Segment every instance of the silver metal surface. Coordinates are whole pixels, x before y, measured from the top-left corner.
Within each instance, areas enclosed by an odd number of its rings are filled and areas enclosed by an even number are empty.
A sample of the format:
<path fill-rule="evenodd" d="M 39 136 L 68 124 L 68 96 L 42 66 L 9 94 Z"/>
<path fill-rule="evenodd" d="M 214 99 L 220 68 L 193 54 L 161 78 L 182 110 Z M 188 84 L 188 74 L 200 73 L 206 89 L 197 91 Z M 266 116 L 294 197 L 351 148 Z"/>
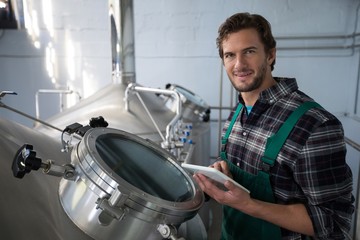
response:
<path fill-rule="evenodd" d="M 109 9 L 110 19 L 111 37 L 112 63 L 113 83 L 122 83 L 127 84 L 135 81 L 135 67 L 134 28 L 133 5 L 133 0 L 109 0 Z"/>
<path fill-rule="evenodd" d="M 68 125 L 77 122 L 84 125 L 88 124 L 90 118 L 99 116 L 103 116 L 109 124 L 108 127 L 125 131 L 145 139 L 149 139 L 161 146 L 162 139 L 154 125 L 145 111 L 139 99 L 135 97 L 130 98 L 130 103 L 129 111 L 126 110 L 124 101 L 126 85 L 120 84 L 112 84 L 101 90 L 95 95 L 83 100 L 78 104 L 47 120 L 48 123 L 58 128 L 63 129 Z M 192 131 L 189 137 L 192 141 L 192 146 L 190 156 L 184 160 L 190 163 L 206 166 L 210 165 L 210 123 L 199 120 L 197 116 L 187 114 L 187 116 L 182 118 L 183 122 L 188 122 L 192 124 Z M 174 118 L 175 113 L 166 106 L 163 98 L 155 93 L 147 92 L 139 92 L 142 98 L 164 136 L 167 124 Z M 218 229 L 217 223 L 212 219 L 216 218 L 219 212 L 221 213 L 221 207 L 207 204 L 199 210 L 199 214 L 207 231 L 212 228 Z M 35 129 L 48 135 L 55 138 L 60 138 L 61 134 L 60 132 L 43 125 L 37 125 Z M 192 111 L 185 110 L 188 114 Z M 109 189 L 114 187 L 109 185 Z M 94 187 L 94 192 L 98 189 Z"/>
<path fill-rule="evenodd" d="M 173 156 L 155 144 L 136 136 L 119 130 L 104 128 L 95 128 L 87 132 L 83 139 L 72 152 L 72 162 L 76 167 L 80 177 L 76 182 L 64 180 L 60 181 L 60 200 L 65 210 L 74 223 L 95 239 L 124 239 L 125 235 L 129 239 L 163 239 L 157 230 L 157 224 L 170 224 L 178 227 L 184 222 L 194 217 L 204 201 L 202 193 L 189 176 L 177 163 Z M 99 149 L 98 142 L 105 138 L 112 140 L 121 140 L 120 144 L 114 149 L 110 149 L 110 144 L 106 144 L 104 154 Z M 129 147 L 144 153 L 139 156 L 143 159 L 134 159 L 140 155 L 128 151 Z M 99 199 L 108 203 L 102 210 L 96 203 Z M 116 161 L 116 166 L 109 166 L 108 162 L 103 158 L 102 154 L 112 161 Z M 185 190 L 186 198 L 182 198 L 184 191 L 178 197 L 175 193 L 181 188 Z M 164 189 L 161 185 L 165 186 L 171 193 L 163 194 Z M 153 175 L 154 164 L 159 171 Z M 133 164 L 138 164 L 136 168 L 128 168 Z M 141 229 L 141 231 L 132 231 L 128 229 Z M 125 180 L 122 176 L 131 177 Z M 150 171 L 146 176 L 145 171 Z M 102 220 L 105 216 L 108 219 Z"/>
<path fill-rule="evenodd" d="M 4 107 L 36 121 L 34 129 L 29 129 L 0 119 L 0 149 L 2 153 L 1 162 L 0 189 L 6 197 L 0 198 L 0 210 L 4 216 L 0 221 L 1 237 L 5 239 L 78 239 L 123 239 L 128 240 L 144 239 L 149 240 L 162 238 L 158 230 L 159 225 L 174 226 L 185 239 L 207 239 L 206 232 L 211 224 L 212 211 L 203 207 L 199 209 L 203 203 L 202 194 L 195 185 L 193 181 L 176 162 L 175 151 L 171 153 L 161 148 L 162 137 L 168 130 L 168 124 L 174 120 L 190 123 L 192 127 L 191 135 L 186 138 L 191 140 L 192 147 L 187 146 L 177 139 L 167 139 L 175 143 L 174 147 L 182 151 L 188 148 L 189 157 L 183 158 L 192 164 L 209 165 L 210 157 L 210 124 L 200 120 L 194 109 L 203 108 L 202 104 L 183 99 L 183 109 L 177 113 L 165 106 L 164 97 L 153 91 L 139 91 L 137 97 L 127 99 L 131 106 L 127 111 L 124 100 L 126 89 L 129 83 L 135 83 L 135 77 L 133 4 L 131 0 L 109 0 L 111 31 L 113 83 L 92 96 L 82 100 L 74 106 L 45 121 L 40 121 L 4 105 Z M 131 141 L 155 152 L 163 160 L 163 164 L 173 169 L 162 182 L 175 190 L 184 185 L 192 195 L 190 199 L 180 200 L 152 191 L 148 191 L 149 187 L 142 189 L 133 180 L 138 179 L 145 181 L 141 175 L 125 179 L 108 166 L 108 162 L 104 162 L 96 146 L 96 140 L 104 134 L 112 134 L 124 136 Z M 17 151 L 25 143 L 32 143 L 40 158 L 57 162 L 47 173 L 62 172 L 57 166 L 71 162 L 74 168 L 74 178 L 61 179 L 38 172 L 32 172 L 20 180 L 11 176 L 11 162 Z M 101 115 L 109 124 L 109 129 L 96 130 L 90 132 L 72 146 L 71 152 L 62 152 L 63 146 L 62 130 L 76 122 L 86 126 L 90 119 Z M 150 176 L 150 181 L 158 178 L 159 172 L 153 171 Z M 173 180 L 183 179 L 182 184 L 172 184 Z M 144 166 L 149 163 L 145 157 L 141 161 Z M 146 89 L 137 84 L 138 89 Z M 178 131 L 182 131 L 174 124 Z"/>
<path fill-rule="evenodd" d="M 101 116 L 109 123 L 109 128 L 119 129 L 141 137 L 145 139 L 147 138 L 161 145 L 162 138 L 158 132 L 157 128 L 165 135 L 168 124 L 173 120 L 176 114 L 165 105 L 164 98 L 153 92 L 139 92 L 139 94 L 146 105 L 158 127 L 155 126 L 152 121 L 145 111 L 140 100 L 136 97 L 129 97 L 129 110 L 126 110 L 125 97 L 125 92 L 128 85 L 118 84 L 112 84 L 87 99 L 84 99 L 77 105 L 66 110 L 61 113 L 50 118 L 46 122 L 59 129 L 63 129 L 67 126 L 75 122 L 85 125 L 88 124 L 90 118 Z M 189 110 L 187 105 L 182 107 L 182 113 L 186 112 L 186 115 L 181 115 L 183 122 L 192 124 L 191 140 L 194 144 L 194 150 L 188 162 L 201 165 L 209 165 L 210 159 L 210 123 L 199 120 L 197 116 Z M 53 137 L 57 138 L 61 136 L 61 132 L 55 130 L 41 124 L 36 124 L 35 129 Z M 193 109 L 193 103 L 190 109 Z"/>
<path fill-rule="evenodd" d="M 54 94 L 59 95 L 59 108 L 60 112 L 62 112 L 64 108 L 63 95 L 66 94 L 76 94 L 78 98 L 79 102 L 81 100 L 81 96 L 78 92 L 71 90 L 61 90 L 55 89 L 57 90 L 51 89 L 40 89 L 36 92 L 35 97 L 35 102 L 36 118 L 39 119 L 40 119 L 39 100 L 39 95 L 42 94 Z"/>
<path fill-rule="evenodd" d="M 210 119 L 206 118 L 209 117 L 210 112 L 210 106 L 200 97 L 196 94 L 191 91 L 190 90 L 178 85 L 174 84 L 168 84 L 167 89 L 178 93 L 182 102 L 182 103 L 184 110 L 182 111 L 182 115 L 183 117 L 195 122 L 202 121 L 206 122 Z M 173 110 L 176 106 L 176 101 L 174 102 L 175 98 L 168 98 L 164 101 L 166 102 L 166 106 Z"/>
<path fill-rule="evenodd" d="M 78 164 L 76 170 L 81 175 L 75 181 L 62 179 L 39 172 L 32 171 L 22 179 L 15 178 L 11 172 L 12 162 L 19 148 L 25 143 L 31 143 L 36 151 L 38 157 L 46 161 L 50 159 L 58 164 L 66 164 L 71 162 L 72 156 L 68 153 L 61 152 L 62 145 L 60 141 L 29 128 L 0 118 L 0 149 L 1 153 L 0 164 L 0 189 L 3 193 L 0 199 L 0 210 L 2 214 L 0 220 L 1 230 L 0 235 L 2 239 L 12 240 L 25 239 L 31 240 L 46 239 L 64 240 L 71 239 L 83 240 L 94 239 L 160 239 L 156 223 L 165 223 L 168 219 L 170 224 L 176 224 L 179 229 L 179 233 L 186 239 L 190 239 L 186 236 L 196 236 L 196 239 L 206 239 L 206 234 L 204 226 L 200 218 L 196 214 L 197 209 L 201 204 L 201 200 L 190 202 L 171 203 L 143 193 L 125 181 L 121 181 L 119 177 L 114 177 L 115 174 L 98 163 L 97 173 L 101 173 L 96 177 L 90 178 L 87 174 L 90 170 L 83 171 Z M 107 200 L 111 209 L 120 209 L 124 205 L 124 217 L 109 221 L 108 214 L 103 214 L 102 208 L 97 208 L 100 199 L 107 199 L 111 193 L 115 196 Z M 104 182 L 105 180 L 111 183 L 106 191 L 101 188 L 99 182 Z M 163 160 L 171 163 L 171 158 L 167 158 Z M 105 131 L 113 131 L 119 134 L 119 131 L 107 129 Z M 96 157 L 90 165 L 95 166 Z M 162 153 L 163 149 L 159 148 L 157 153 Z M 198 192 L 194 190 L 194 195 L 200 196 Z M 101 234 L 94 233 L 94 229 L 98 230 Z M 111 228 L 116 226 L 116 230 L 111 232 Z M 89 148 L 88 155 L 93 153 Z M 183 169 L 177 169 L 183 174 Z M 146 140 L 139 139 L 141 143 Z M 72 150 L 75 155 L 76 149 Z M 194 187 L 190 180 L 189 184 Z M 151 146 L 147 144 L 145 148 Z M 189 181 L 191 177 L 186 177 Z M 121 187 L 117 182 L 121 182 Z"/>
<path fill-rule="evenodd" d="M 0 199 L 0 210 L 1 214 L 0 223 L 1 228 L 0 235 L 0 239 L 13 240 L 18 240 L 22 239 L 37 240 L 42 239 L 63 240 L 67 239 L 88 240 L 93 239 L 77 227 L 67 216 L 60 204 L 58 192 L 60 178 L 45 175 L 41 172 L 32 173 L 24 177 L 24 179 L 18 179 L 13 176 L 11 169 L 13 159 L 18 149 L 25 143 L 31 142 L 36 149 L 38 157 L 46 157 L 52 159 L 56 159 L 56 163 L 63 164 L 70 162 L 70 154 L 60 153 L 61 146 L 60 142 L 41 133 L 15 123 L 0 118 L 0 150 L 1 154 L 0 161 L 0 190 L 2 193 Z"/>
<path fill-rule="evenodd" d="M 134 92 L 137 96 L 149 117 L 158 131 L 163 141 L 167 143 L 168 146 L 171 138 L 170 131 L 173 130 L 175 125 L 177 121 L 179 121 L 182 116 L 182 105 L 180 101 L 180 96 L 177 92 L 168 90 L 159 89 L 142 87 L 140 86 L 136 86 L 136 84 L 132 83 L 130 84 L 129 84 L 125 91 L 125 99 L 124 97 L 125 104 L 125 108 L 128 112 L 129 110 L 129 96 L 130 92 Z M 176 114 L 166 127 L 166 135 L 164 138 L 163 136 L 157 125 L 155 120 L 153 118 L 151 113 L 146 106 L 145 102 L 142 99 L 139 93 L 140 92 L 150 92 L 156 94 L 163 94 L 167 95 L 172 96 L 175 98 L 175 112 Z"/>

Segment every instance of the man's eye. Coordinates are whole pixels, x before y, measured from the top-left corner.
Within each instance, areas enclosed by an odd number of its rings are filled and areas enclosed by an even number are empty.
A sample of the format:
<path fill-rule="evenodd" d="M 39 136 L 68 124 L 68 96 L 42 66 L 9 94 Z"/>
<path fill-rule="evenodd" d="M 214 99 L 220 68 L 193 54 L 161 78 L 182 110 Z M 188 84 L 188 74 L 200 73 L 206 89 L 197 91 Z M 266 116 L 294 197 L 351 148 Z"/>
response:
<path fill-rule="evenodd" d="M 246 51 L 245 50 L 245 54 L 250 54 L 255 53 L 255 50 L 250 49 Z"/>

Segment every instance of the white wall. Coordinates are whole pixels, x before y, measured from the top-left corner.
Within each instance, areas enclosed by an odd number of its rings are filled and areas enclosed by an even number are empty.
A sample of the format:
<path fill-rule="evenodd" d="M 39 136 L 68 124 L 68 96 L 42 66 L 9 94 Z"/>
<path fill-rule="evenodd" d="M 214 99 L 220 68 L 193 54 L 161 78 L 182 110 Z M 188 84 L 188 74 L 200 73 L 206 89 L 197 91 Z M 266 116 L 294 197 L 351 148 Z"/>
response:
<path fill-rule="evenodd" d="M 272 24 L 274 36 L 333 35 L 343 35 L 352 33 L 355 23 L 356 1 L 229 1 L 225 4 L 221 1 L 190 1 L 135 1 L 137 78 L 139 82 L 157 85 L 170 81 L 178 83 L 184 83 L 202 96 L 212 105 L 218 104 L 216 97 L 218 93 L 216 88 L 206 88 L 206 92 L 203 87 L 210 83 L 216 86 L 220 77 L 220 64 L 215 43 L 218 26 L 230 15 L 239 11 L 248 11 L 263 14 Z M 293 58 L 294 52 L 279 51 L 274 75 L 297 77 L 303 89 L 318 98 L 321 103 L 330 107 L 333 112 L 342 112 L 346 111 L 347 102 L 343 103 L 336 102 L 326 105 L 328 93 L 346 92 L 344 96 L 349 97 L 347 85 L 355 81 L 357 66 L 349 67 L 355 58 L 340 50 L 329 53 L 300 51 L 301 57 Z M 290 42 L 290 46 L 303 46 L 301 42 Z M 326 91 L 315 91 L 311 89 L 326 87 Z M 347 84 L 340 84 L 339 79 L 346 79 Z M 318 44 L 322 47 L 322 41 Z M 346 57 L 338 57 L 346 54 Z M 282 42 L 278 42 L 281 47 Z"/>
<path fill-rule="evenodd" d="M 215 43 L 218 26 L 231 14 L 241 11 L 263 14 L 271 22 L 275 38 L 287 37 L 336 35 L 344 36 L 360 31 L 358 27 L 357 10 L 359 4 L 357 0 L 328 1 L 318 0 L 273 0 L 269 1 L 251 0 L 226 1 L 214 0 L 134 0 L 136 81 L 143 85 L 153 87 L 164 87 L 166 83 L 178 83 L 198 94 L 211 106 L 220 107 L 220 84 L 223 79 L 222 103 L 224 107 L 229 106 L 235 97 L 230 97 L 231 87 L 222 69 Z M 39 35 L 28 35 L 25 30 L 0 30 L 0 89 L 17 91 L 18 96 L 7 96 L 1 100 L 6 104 L 35 116 L 35 94 L 38 89 L 70 89 L 78 92 L 86 98 L 111 82 L 110 36 L 107 0 L 82 0 L 42 1 L 26 0 L 26 8 L 38 15 L 32 15 L 33 22 L 37 21 L 39 28 Z M 348 46 L 352 39 L 294 40 L 278 40 L 278 57 L 273 75 L 295 77 L 303 90 L 336 115 L 354 114 L 356 88 L 359 62 L 359 49 L 337 49 L 311 50 L 306 48 L 317 46 Z M 59 111 L 58 97 L 40 96 L 40 118 L 46 118 Z M 33 123 L 8 111 L 0 108 L 0 115 L 28 125 Z M 217 155 L 218 123 L 213 122 L 213 131 L 212 156 Z M 213 109 L 212 120 L 219 119 L 219 111 Z M 301 47 L 301 50 L 281 50 L 285 47 Z M 41 48 L 34 48 L 34 40 L 39 41 Z M 223 111 L 222 118 L 226 118 L 227 112 Z M 46 67 L 50 62 L 53 70 Z"/>

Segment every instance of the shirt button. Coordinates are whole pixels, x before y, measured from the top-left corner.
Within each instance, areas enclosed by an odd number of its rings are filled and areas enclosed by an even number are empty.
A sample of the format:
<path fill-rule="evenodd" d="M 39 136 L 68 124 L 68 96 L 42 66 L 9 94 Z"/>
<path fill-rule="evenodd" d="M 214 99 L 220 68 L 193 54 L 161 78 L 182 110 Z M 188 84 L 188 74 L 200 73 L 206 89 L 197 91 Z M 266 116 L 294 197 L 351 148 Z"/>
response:
<path fill-rule="evenodd" d="M 248 134 L 245 132 L 243 132 L 242 135 L 245 136 Z"/>

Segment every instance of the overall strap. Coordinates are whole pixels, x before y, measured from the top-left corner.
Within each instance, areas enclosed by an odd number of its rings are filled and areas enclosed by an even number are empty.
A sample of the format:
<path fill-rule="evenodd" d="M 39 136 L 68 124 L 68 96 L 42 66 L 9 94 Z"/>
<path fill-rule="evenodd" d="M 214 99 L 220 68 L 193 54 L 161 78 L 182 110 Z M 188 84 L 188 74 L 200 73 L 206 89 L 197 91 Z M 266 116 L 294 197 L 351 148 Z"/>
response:
<path fill-rule="evenodd" d="M 241 103 L 239 103 L 233 116 L 225 134 L 221 141 L 222 141 L 222 146 L 223 146 L 220 152 L 220 156 L 223 160 L 227 159 L 227 155 L 225 150 L 227 142 L 232 130 L 233 126 L 234 125 L 239 114 L 240 113 L 243 106 Z"/>
<path fill-rule="evenodd" d="M 305 102 L 297 108 L 288 118 L 281 126 L 277 133 L 267 139 L 264 155 L 262 158 L 263 164 L 263 170 L 268 171 L 273 166 L 278 155 L 288 136 L 302 115 L 310 109 L 313 108 L 322 108 L 319 104 L 315 102 Z"/>
<path fill-rule="evenodd" d="M 230 123 L 224 136 L 222 139 L 222 144 L 226 144 L 230 134 L 231 134 L 232 129 L 234 124 L 235 123 L 238 116 L 243 106 L 241 103 L 239 103 L 235 112 Z"/>

